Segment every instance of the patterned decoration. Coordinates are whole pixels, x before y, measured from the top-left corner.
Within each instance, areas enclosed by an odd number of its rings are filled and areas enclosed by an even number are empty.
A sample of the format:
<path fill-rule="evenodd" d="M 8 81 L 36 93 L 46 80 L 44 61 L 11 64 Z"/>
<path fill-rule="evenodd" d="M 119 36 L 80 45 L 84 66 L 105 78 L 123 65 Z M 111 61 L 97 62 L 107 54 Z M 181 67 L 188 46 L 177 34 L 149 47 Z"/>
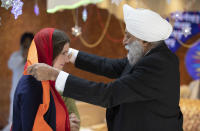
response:
<path fill-rule="evenodd" d="M 3 7 L 8 10 L 13 4 L 13 0 L 1 0 L 1 4 L 2 2 L 1 7 Z"/>
<path fill-rule="evenodd" d="M 169 38 L 166 40 L 165 41 L 169 48 L 172 52 L 175 52 L 182 46 L 186 48 L 190 48 L 193 47 L 194 43 L 193 45 L 192 43 L 186 44 L 188 40 L 192 38 L 194 36 L 200 33 L 200 13 L 199 11 L 195 12 L 191 11 L 188 11 L 184 12 L 176 12 L 172 13 L 170 18 L 166 19 L 172 23 L 173 25 L 173 31 Z"/>
<path fill-rule="evenodd" d="M 77 37 L 78 36 L 82 33 L 81 31 L 81 27 L 80 27 L 77 25 L 74 26 L 76 27 L 72 27 L 72 34 Z"/>
<path fill-rule="evenodd" d="M 37 3 L 34 5 L 34 12 L 36 15 L 37 17 L 39 14 L 39 7 Z"/>
<path fill-rule="evenodd" d="M 22 10 L 23 2 L 19 0 L 14 0 L 13 3 L 13 7 L 11 11 L 12 14 L 14 14 L 16 20 L 18 17 L 18 16 L 22 14 Z"/>
<path fill-rule="evenodd" d="M 176 11 L 178 12 L 176 12 L 172 14 L 172 18 L 175 20 L 183 20 L 183 17 L 182 12 Z"/>
<path fill-rule="evenodd" d="M 82 13 L 82 18 L 84 22 L 88 19 L 87 18 L 88 15 L 86 7 L 85 7 Z"/>
<path fill-rule="evenodd" d="M 196 42 L 193 47 L 189 49 L 186 55 L 185 64 L 186 62 L 186 67 L 188 71 L 188 72 L 193 79 L 196 80 L 200 79 L 200 40 Z"/>
<path fill-rule="evenodd" d="M 182 28 L 182 32 L 185 37 L 186 37 L 191 34 L 191 27 L 190 26 L 186 26 Z"/>

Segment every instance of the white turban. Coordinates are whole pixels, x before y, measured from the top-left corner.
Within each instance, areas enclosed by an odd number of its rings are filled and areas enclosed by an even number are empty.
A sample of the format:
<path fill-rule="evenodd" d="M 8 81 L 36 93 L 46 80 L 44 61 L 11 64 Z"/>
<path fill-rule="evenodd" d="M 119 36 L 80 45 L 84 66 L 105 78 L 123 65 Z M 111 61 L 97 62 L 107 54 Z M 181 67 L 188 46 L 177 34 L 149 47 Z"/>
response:
<path fill-rule="evenodd" d="M 147 9 L 135 9 L 126 4 L 123 7 L 124 19 L 126 26 L 127 31 L 134 36 L 144 41 L 150 42 L 154 42 L 167 39 L 170 35 L 171 34 L 173 29 L 171 25 L 168 21 L 164 19 L 158 14 L 157 13 Z"/>

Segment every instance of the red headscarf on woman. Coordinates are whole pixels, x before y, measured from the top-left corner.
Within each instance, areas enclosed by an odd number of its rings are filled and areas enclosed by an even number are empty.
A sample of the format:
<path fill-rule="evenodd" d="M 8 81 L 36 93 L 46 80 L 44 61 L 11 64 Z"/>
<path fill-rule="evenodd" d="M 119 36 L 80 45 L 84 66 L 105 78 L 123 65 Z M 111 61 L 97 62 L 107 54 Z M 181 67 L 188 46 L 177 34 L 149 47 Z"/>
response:
<path fill-rule="evenodd" d="M 59 131 L 70 131 L 70 127 L 69 116 L 67 109 L 61 97 L 55 88 L 55 82 L 53 81 L 42 81 L 43 95 L 43 103 L 39 106 L 35 119 L 33 127 L 33 131 L 49 131 L 53 130 L 51 128 L 44 119 L 44 114 L 48 111 L 49 107 L 50 97 L 50 92 L 52 93 L 54 100 L 56 108 L 56 130 Z M 25 75 L 27 75 L 26 71 L 28 66 L 37 63 L 44 63 L 53 66 L 53 43 L 52 41 L 53 33 L 55 29 L 51 28 L 45 28 L 38 32 L 35 36 L 29 49 L 29 51 L 27 61 L 24 72 Z"/>

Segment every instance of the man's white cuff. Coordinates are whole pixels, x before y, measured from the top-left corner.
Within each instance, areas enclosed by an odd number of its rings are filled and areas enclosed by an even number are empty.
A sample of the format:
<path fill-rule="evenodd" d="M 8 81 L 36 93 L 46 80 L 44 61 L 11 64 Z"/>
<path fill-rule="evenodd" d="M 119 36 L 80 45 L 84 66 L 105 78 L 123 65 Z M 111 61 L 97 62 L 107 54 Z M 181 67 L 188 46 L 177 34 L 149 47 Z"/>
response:
<path fill-rule="evenodd" d="M 77 57 L 79 51 L 75 49 L 71 48 L 69 48 L 69 54 L 73 54 L 72 55 L 70 59 L 70 62 L 74 64 Z"/>
<path fill-rule="evenodd" d="M 63 71 L 60 71 L 60 72 L 56 80 L 55 86 L 57 91 L 59 92 L 63 92 L 64 90 L 66 81 L 69 75 L 70 74 Z"/>

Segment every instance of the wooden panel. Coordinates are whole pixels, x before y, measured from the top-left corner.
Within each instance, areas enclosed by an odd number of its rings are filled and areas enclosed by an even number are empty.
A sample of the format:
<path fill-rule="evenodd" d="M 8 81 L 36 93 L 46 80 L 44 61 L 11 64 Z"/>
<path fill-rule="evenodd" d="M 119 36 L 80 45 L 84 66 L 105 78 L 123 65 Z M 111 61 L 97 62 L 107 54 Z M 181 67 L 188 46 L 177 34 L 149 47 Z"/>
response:
<path fill-rule="evenodd" d="M 80 115 L 81 121 L 81 126 L 84 127 L 89 127 L 95 125 L 102 124 L 100 123 L 105 123 L 105 108 L 104 108 L 97 106 L 89 104 L 82 102 L 77 102 L 77 104 L 76 104 Z"/>

